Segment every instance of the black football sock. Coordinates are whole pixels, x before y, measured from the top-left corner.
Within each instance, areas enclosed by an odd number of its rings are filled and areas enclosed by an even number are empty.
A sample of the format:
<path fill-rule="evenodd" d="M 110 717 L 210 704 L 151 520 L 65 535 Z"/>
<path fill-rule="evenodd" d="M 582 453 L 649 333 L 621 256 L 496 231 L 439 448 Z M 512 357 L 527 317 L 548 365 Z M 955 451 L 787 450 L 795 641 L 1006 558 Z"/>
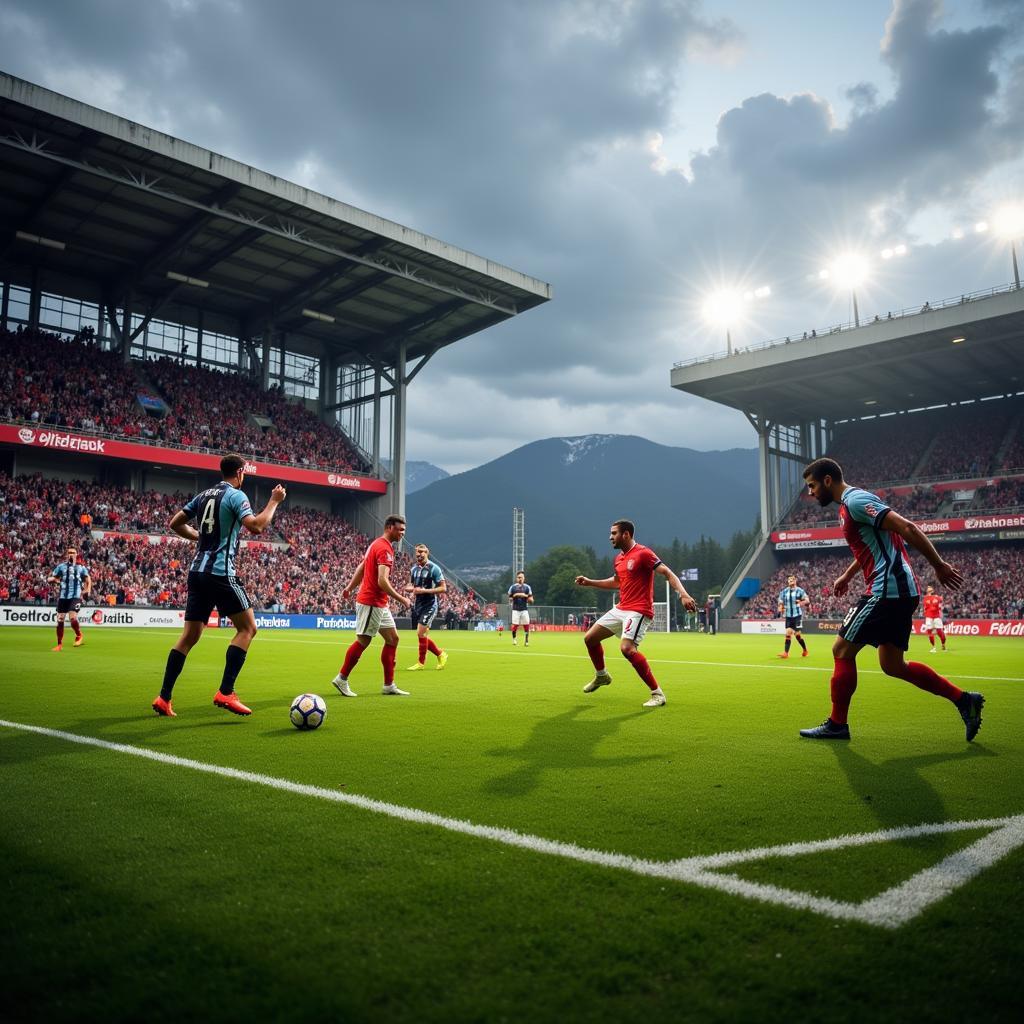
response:
<path fill-rule="evenodd" d="M 786 638 L 784 647 L 785 649 L 785 653 L 788 653 L 790 651 L 791 643 L 791 638 Z"/>
<path fill-rule="evenodd" d="M 160 697 L 165 700 L 171 700 L 174 685 L 184 666 L 186 658 L 184 653 L 172 648 L 168 654 Z"/>
<path fill-rule="evenodd" d="M 225 659 L 225 667 L 220 688 L 220 692 L 225 695 L 229 695 L 233 692 L 236 679 L 246 659 L 247 652 L 239 647 L 229 644 L 226 650 Z"/>
<path fill-rule="evenodd" d="M 797 637 L 797 641 L 800 645 L 802 649 L 806 651 L 807 649 L 806 643 L 802 637 Z"/>

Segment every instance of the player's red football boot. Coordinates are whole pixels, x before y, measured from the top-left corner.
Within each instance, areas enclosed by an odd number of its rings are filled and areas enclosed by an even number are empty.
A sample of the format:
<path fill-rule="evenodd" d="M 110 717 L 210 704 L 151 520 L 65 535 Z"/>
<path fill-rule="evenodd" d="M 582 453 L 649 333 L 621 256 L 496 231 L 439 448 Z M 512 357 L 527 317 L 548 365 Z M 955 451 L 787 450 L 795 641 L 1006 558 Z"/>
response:
<path fill-rule="evenodd" d="M 159 695 L 152 703 L 152 708 L 159 716 L 170 717 L 177 717 L 176 713 L 173 709 L 171 701 L 162 699 Z"/>
<path fill-rule="evenodd" d="M 241 716 L 247 716 L 251 714 L 251 709 L 243 704 L 234 692 L 226 696 L 219 691 L 214 696 L 213 703 L 215 707 L 219 707 Z"/>
<path fill-rule="evenodd" d="M 84 637 L 80 635 L 74 640 L 73 647 L 77 648 L 83 645 L 84 641 Z"/>
<path fill-rule="evenodd" d="M 809 650 L 805 649 L 804 649 L 801 656 L 806 658 L 809 654 Z"/>
<path fill-rule="evenodd" d="M 790 656 L 788 652 L 783 653 L 776 654 L 779 659 L 788 659 Z"/>
<path fill-rule="evenodd" d="M 62 644 L 58 644 L 52 648 L 52 651 L 57 652 L 63 651 L 62 650 Z"/>

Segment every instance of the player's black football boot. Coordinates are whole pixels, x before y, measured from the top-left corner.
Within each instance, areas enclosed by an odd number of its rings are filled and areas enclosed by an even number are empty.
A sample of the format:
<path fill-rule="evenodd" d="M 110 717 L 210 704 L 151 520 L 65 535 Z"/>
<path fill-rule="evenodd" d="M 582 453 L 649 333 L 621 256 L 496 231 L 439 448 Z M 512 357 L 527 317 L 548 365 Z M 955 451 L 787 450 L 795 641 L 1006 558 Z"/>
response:
<path fill-rule="evenodd" d="M 833 740 L 847 740 L 851 738 L 848 725 L 834 723 L 829 717 L 819 726 L 800 730 L 800 736 L 805 738 Z"/>
<path fill-rule="evenodd" d="M 985 703 L 985 698 L 981 693 L 968 691 L 963 693 L 956 705 L 961 717 L 965 724 L 965 737 L 967 742 L 971 742 L 980 730 L 982 722 L 982 709 Z"/>

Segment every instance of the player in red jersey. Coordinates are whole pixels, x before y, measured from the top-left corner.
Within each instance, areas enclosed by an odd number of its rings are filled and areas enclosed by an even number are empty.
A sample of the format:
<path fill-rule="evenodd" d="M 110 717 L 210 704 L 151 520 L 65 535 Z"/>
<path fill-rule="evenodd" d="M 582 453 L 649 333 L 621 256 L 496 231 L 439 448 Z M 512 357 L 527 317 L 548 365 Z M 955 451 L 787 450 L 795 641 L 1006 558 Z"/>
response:
<path fill-rule="evenodd" d="M 935 653 L 935 637 L 936 631 L 941 641 L 941 651 L 946 652 L 946 638 L 942 616 L 943 598 L 934 592 L 934 587 L 928 584 L 923 601 L 923 607 L 925 618 L 924 627 L 930 643 L 930 653 Z"/>
<path fill-rule="evenodd" d="M 366 648 L 379 631 L 384 641 L 381 657 L 384 675 L 383 695 L 409 695 L 394 684 L 395 666 L 399 637 L 394 619 L 388 606 L 389 599 L 394 599 L 409 609 L 411 601 L 394 587 L 390 580 L 390 572 L 394 564 L 394 544 L 400 542 L 406 530 L 405 518 L 399 515 L 390 515 L 385 520 L 383 534 L 370 545 L 365 555 L 342 594 L 346 598 L 359 586 L 356 598 L 356 639 L 348 649 L 341 669 L 332 682 L 340 694 L 347 697 L 358 696 L 348 686 L 348 678 Z"/>
<path fill-rule="evenodd" d="M 617 551 L 614 576 L 601 580 L 593 580 L 583 576 L 575 577 L 576 585 L 601 589 L 620 590 L 619 602 L 586 632 L 584 641 L 596 672 L 595 678 L 582 689 L 588 694 L 613 682 L 605 667 L 602 641 L 613 635 L 621 636 L 620 651 L 651 691 L 650 699 L 644 703 L 645 707 L 664 706 L 666 699 L 644 655 L 639 652 L 638 647 L 654 614 L 653 601 L 654 573 L 666 577 L 685 608 L 693 613 L 697 605 L 677 577 L 652 550 L 634 540 L 635 525 L 629 520 L 619 520 L 611 525 L 610 542 Z"/>

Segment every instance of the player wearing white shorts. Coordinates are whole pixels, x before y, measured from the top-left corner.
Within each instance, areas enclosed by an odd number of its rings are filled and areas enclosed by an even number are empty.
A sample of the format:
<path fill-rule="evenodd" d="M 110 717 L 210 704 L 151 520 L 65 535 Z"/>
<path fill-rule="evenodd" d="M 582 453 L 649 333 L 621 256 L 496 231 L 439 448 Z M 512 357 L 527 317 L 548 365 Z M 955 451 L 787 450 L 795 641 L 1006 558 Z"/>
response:
<path fill-rule="evenodd" d="M 583 688 L 587 694 L 611 683 L 611 677 L 605 667 L 602 641 L 613 635 L 620 636 L 620 651 L 650 690 L 650 698 L 644 703 L 645 707 L 664 706 L 666 699 L 645 657 L 637 648 L 654 616 L 653 597 L 654 574 L 666 577 L 685 608 L 693 613 L 697 605 L 677 577 L 652 550 L 634 540 L 635 525 L 629 520 L 619 520 L 611 525 L 610 538 L 612 546 L 618 550 L 612 578 L 593 580 L 583 576 L 576 577 L 576 585 L 619 591 L 619 602 L 588 630 L 584 638 L 588 653 L 596 670 L 595 678 Z"/>
<path fill-rule="evenodd" d="M 347 651 L 342 667 L 332 683 L 342 696 L 351 697 L 358 696 L 348 685 L 349 676 L 375 635 L 380 634 L 384 641 L 381 657 L 384 675 L 383 695 L 409 695 L 394 684 L 395 663 L 399 638 L 394 619 L 388 605 L 389 598 L 396 600 L 406 608 L 411 607 L 411 601 L 396 589 L 390 581 L 390 571 L 394 564 L 394 544 L 400 542 L 406 530 L 405 517 L 390 514 L 385 521 L 383 534 L 370 545 L 365 556 L 343 592 L 345 598 L 359 586 L 356 598 L 356 638 Z"/>
<path fill-rule="evenodd" d="M 941 641 L 941 650 L 946 652 L 946 637 L 942 615 L 943 599 L 940 595 L 936 594 L 932 585 L 927 585 L 923 602 L 923 606 L 925 618 L 924 623 L 924 628 L 930 643 L 930 653 L 935 653 L 935 638 L 937 633 Z"/>
<path fill-rule="evenodd" d="M 528 605 L 534 601 L 531 587 L 525 583 L 525 574 L 521 571 L 516 574 L 516 581 L 508 590 L 510 605 L 510 612 L 512 639 L 513 646 L 517 643 L 516 635 L 519 627 L 524 628 L 524 645 L 529 647 L 529 634 L 530 618 Z"/>

